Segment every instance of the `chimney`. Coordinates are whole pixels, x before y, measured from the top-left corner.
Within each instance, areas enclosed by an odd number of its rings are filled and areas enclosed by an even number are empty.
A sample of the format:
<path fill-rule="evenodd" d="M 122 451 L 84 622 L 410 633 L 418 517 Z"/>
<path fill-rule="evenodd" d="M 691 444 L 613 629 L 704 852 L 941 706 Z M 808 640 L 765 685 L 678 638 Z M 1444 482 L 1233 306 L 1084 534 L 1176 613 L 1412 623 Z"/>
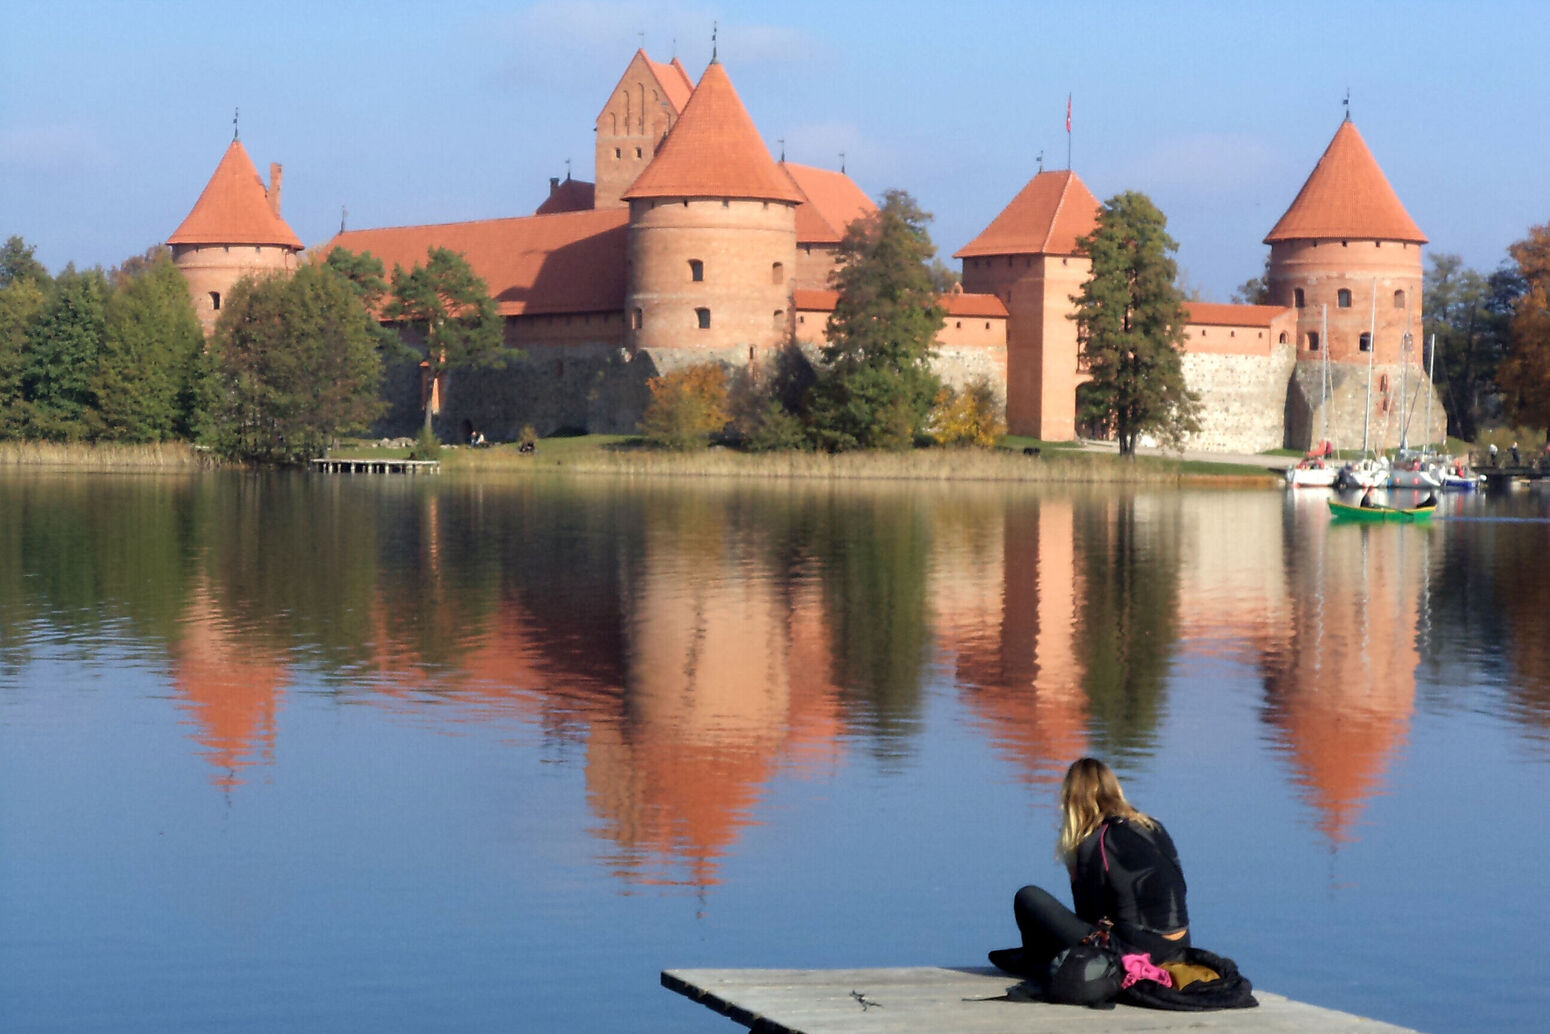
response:
<path fill-rule="evenodd" d="M 281 189 L 283 173 L 281 163 L 270 163 L 270 181 L 266 195 L 272 212 L 278 219 L 281 214 Z"/>

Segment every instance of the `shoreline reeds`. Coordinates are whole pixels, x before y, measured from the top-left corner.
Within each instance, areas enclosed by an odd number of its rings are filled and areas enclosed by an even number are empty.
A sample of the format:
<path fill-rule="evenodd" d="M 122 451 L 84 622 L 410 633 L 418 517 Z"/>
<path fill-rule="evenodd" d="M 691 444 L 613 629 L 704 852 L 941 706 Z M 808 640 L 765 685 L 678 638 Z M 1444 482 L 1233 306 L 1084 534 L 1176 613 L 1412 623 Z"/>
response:
<path fill-rule="evenodd" d="M 225 464 L 208 452 L 184 442 L 147 443 L 143 444 L 30 441 L 0 441 L 0 468 L 22 468 L 51 469 L 101 473 L 113 472 L 132 473 L 154 472 L 161 473 L 189 472 L 222 468 Z"/>

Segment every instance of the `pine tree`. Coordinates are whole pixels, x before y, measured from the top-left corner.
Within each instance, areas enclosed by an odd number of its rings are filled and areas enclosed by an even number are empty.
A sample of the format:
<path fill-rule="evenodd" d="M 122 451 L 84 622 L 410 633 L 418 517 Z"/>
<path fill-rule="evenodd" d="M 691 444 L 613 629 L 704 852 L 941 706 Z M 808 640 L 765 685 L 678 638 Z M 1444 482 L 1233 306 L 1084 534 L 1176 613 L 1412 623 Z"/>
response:
<path fill-rule="evenodd" d="M 511 355 L 503 347 L 503 326 L 485 282 L 475 274 L 463 256 L 448 249 L 432 247 L 428 250 L 427 263 L 406 271 L 396 266 L 392 279 L 392 295 L 384 310 L 387 318 L 405 322 L 423 334 L 423 361 L 429 385 L 438 383 L 448 371 L 476 367 L 497 368 Z M 424 428 L 431 430 L 431 393 L 425 392 Z"/>
<path fill-rule="evenodd" d="M 888 191 L 878 212 L 850 224 L 840 246 L 840 264 L 830 279 L 840 295 L 827 326 L 822 369 L 809 394 L 807 413 L 810 432 L 821 447 L 831 450 L 884 447 L 905 449 L 921 434 L 940 382 L 930 368 L 935 339 L 945 317 L 932 276 L 934 249 L 924 225 L 931 219 L 906 192 Z"/>
<path fill-rule="evenodd" d="M 1084 421 L 1103 423 L 1113 429 L 1122 456 L 1133 457 L 1139 436 L 1153 434 L 1177 447 L 1186 435 L 1198 430 L 1198 397 L 1186 388 L 1180 355 L 1186 318 L 1183 295 L 1176 285 L 1177 266 L 1170 256 L 1177 246 L 1165 230 L 1166 219 L 1145 195 L 1126 191 L 1103 204 L 1094 233 L 1078 242 L 1093 263 L 1090 276 L 1075 299 L 1079 346 L 1091 380 L 1084 388 Z"/>

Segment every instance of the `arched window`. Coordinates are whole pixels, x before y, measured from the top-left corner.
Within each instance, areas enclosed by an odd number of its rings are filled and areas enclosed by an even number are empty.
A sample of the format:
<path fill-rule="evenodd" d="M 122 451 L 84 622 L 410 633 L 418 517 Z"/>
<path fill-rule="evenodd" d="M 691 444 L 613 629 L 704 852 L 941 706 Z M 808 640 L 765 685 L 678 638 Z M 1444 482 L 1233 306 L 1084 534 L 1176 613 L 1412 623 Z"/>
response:
<path fill-rule="evenodd" d="M 707 308 L 697 308 L 695 311 L 699 329 L 709 329 L 711 324 L 710 321 L 710 310 Z"/>
<path fill-rule="evenodd" d="M 772 322 L 775 329 L 779 330 L 783 328 L 785 323 L 785 313 L 783 309 L 778 309 L 773 312 Z"/>
<path fill-rule="evenodd" d="M 1282 331 L 1279 336 L 1278 343 L 1283 345 L 1288 343 L 1288 336 L 1286 332 Z"/>
<path fill-rule="evenodd" d="M 1304 291 L 1301 287 L 1294 289 L 1294 301 L 1295 307 L 1300 308 L 1305 307 L 1305 300 Z"/>
<path fill-rule="evenodd" d="M 1337 306 L 1340 308 L 1347 308 L 1351 307 L 1352 301 L 1351 291 L 1348 289 L 1340 289 L 1337 293 Z"/>
<path fill-rule="evenodd" d="M 1307 336 L 1307 346 L 1309 351 L 1318 351 L 1320 347 L 1320 341 L 1318 332 L 1309 332 Z"/>
<path fill-rule="evenodd" d="M 774 262 L 771 268 L 771 283 L 777 285 L 784 283 L 784 266 L 782 262 Z"/>
<path fill-rule="evenodd" d="M 1396 309 L 1404 309 L 1406 305 L 1405 292 L 1401 289 L 1395 291 L 1393 297 L 1393 307 Z"/>
<path fill-rule="evenodd" d="M 692 282 L 702 282 L 704 279 L 704 266 L 702 261 L 697 259 L 689 259 L 689 266 Z"/>
<path fill-rule="evenodd" d="M 211 291 L 209 295 L 213 311 L 219 311 L 221 306 L 221 296 L 219 292 Z"/>
<path fill-rule="evenodd" d="M 1359 350 L 1362 352 L 1370 352 L 1372 348 L 1371 334 L 1364 332 L 1359 336 Z"/>

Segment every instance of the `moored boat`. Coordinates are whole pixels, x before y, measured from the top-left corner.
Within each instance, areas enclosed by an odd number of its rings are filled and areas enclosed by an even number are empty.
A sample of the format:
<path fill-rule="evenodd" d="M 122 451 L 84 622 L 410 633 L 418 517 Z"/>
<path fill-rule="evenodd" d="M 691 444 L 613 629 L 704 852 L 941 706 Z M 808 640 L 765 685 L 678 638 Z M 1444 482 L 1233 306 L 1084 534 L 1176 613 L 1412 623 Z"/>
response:
<path fill-rule="evenodd" d="M 1307 457 L 1294 466 L 1286 468 L 1284 474 L 1288 487 L 1313 487 L 1326 488 L 1333 487 L 1339 472 L 1337 467 L 1330 464 L 1321 457 Z"/>

